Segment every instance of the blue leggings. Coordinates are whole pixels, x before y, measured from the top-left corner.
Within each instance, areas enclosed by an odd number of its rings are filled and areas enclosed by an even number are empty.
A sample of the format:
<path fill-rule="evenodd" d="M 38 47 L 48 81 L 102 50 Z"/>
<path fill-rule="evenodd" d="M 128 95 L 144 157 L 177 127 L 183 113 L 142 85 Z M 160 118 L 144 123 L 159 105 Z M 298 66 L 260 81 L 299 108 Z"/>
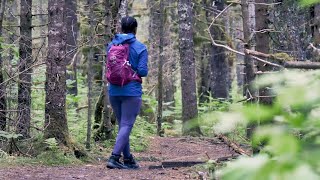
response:
<path fill-rule="evenodd" d="M 131 157 L 130 148 L 129 137 L 137 116 L 140 110 L 141 104 L 141 97 L 137 96 L 110 96 L 110 101 L 112 108 L 115 113 L 118 122 L 119 128 L 118 134 L 116 140 L 116 141 L 112 154 L 117 155 L 121 155 L 122 152 L 125 159 Z"/>

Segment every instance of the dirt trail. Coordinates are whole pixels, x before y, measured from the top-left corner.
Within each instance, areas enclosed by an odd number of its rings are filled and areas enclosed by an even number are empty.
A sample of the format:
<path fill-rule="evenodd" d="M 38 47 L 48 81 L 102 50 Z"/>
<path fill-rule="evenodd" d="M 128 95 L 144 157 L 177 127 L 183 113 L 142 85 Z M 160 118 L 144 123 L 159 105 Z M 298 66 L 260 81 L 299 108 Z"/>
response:
<path fill-rule="evenodd" d="M 193 168 L 187 167 L 161 168 L 151 169 L 148 167 L 161 167 L 161 162 L 173 160 L 174 162 L 179 161 L 198 161 L 203 158 L 218 159 L 218 158 L 231 156 L 237 154 L 225 144 L 216 139 L 183 138 L 161 138 L 157 137 L 151 139 L 151 143 L 148 151 L 140 153 L 135 153 L 136 158 L 138 159 L 142 169 L 136 170 L 112 170 L 105 168 L 105 164 L 91 165 L 91 164 L 82 166 L 62 167 L 50 167 L 34 166 L 26 167 L 4 168 L 0 168 L 0 180 L 70 180 L 81 179 L 86 180 L 116 180 L 120 179 L 125 180 L 158 180 L 181 179 L 197 179 L 200 177 Z"/>

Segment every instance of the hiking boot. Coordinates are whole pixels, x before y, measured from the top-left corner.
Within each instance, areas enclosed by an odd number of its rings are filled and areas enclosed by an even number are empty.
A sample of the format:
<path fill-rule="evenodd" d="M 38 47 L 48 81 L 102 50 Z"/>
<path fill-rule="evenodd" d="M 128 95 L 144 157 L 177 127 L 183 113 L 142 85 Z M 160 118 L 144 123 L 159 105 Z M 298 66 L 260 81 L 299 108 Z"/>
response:
<path fill-rule="evenodd" d="M 121 163 L 119 159 L 120 159 L 121 156 L 117 155 L 111 155 L 108 160 L 107 163 L 107 168 L 114 169 L 129 169 Z"/>
<path fill-rule="evenodd" d="M 140 168 L 138 164 L 135 160 L 131 154 L 131 157 L 127 158 L 124 158 L 124 166 L 125 166 L 129 169 L 139 169 Z"/>

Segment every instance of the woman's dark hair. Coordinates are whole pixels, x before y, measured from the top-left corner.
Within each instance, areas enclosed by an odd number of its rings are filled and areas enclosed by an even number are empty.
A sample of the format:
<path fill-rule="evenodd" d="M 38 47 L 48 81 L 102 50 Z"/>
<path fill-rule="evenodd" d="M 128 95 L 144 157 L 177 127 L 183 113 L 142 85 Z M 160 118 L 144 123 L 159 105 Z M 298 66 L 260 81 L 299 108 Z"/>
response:
<path fill-rule="evenodd" d="M 121 19 L 121 27 L 122 33 L 136 33 L 136 29 L 138 25 L 137 20 L 134 18 L 130 16 L 128 16 Z"/>

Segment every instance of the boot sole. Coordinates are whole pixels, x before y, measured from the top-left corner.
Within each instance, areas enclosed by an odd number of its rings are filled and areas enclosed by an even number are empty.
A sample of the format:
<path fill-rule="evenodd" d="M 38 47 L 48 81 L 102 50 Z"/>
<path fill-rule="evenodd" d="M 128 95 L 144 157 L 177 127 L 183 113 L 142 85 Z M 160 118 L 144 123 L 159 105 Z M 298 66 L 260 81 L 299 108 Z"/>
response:
<path fill-rule="evenodd" d="M 115 166 L 111 164 L 107 163 L 107 168 L 112 169 L 126 169 L 128 168 L 124 167 Z"/>

